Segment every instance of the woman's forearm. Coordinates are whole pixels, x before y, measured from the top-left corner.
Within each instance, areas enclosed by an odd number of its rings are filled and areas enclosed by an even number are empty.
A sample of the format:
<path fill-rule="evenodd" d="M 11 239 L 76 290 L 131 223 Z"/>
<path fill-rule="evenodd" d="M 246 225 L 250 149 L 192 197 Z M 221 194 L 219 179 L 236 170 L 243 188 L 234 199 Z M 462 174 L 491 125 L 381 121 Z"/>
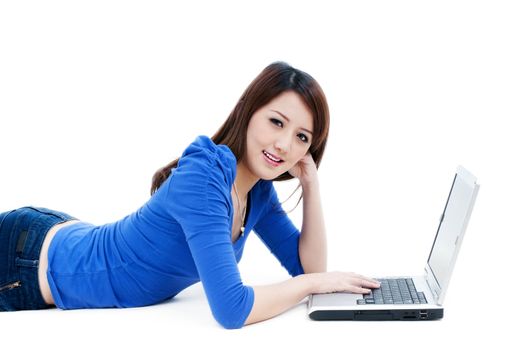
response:
<path fill-rule="evenodd" d="M 280 314 L 296 305 L 306 297 L 312 293 L 314 284 L 313 276 L 307 275 L 300 275 L 285 281 L 271 285 L 259 286 L 254 286 L 254 302 L 253 307 L 245 323 L 247 325 L 269 319 Z"/>
<path fill-rule="evenodd" d="M 303 221 L 301 234 L 299 244 L 299 256 L 305 273 L 323 272 L 327 271 L 327 245 L 325 227 L 322 209 L 318 180 L 317 180 L 303 186 Z"/>
<path fill-rule="evenodd" d="M 251 311 L 245 322 L 245 325 L 269 319 L 280 314 L 294 306 L 311 294 L 339 292 L 347 292 L 365 294 L 370 293 L 372 288 L 377 288 L 381 285 L 374 280 L 355 273 L 334 271 L 335 272 L 315 273 L 299 275 L 286 281 L 270 285 L 253 287 L 254 295 L 254 303 Z"/>

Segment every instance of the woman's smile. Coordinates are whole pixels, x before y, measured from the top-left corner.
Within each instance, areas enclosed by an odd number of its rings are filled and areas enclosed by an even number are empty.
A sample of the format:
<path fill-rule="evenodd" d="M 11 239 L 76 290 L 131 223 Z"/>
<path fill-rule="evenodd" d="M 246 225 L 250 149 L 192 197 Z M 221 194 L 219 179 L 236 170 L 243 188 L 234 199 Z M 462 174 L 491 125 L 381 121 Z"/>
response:
<path fill-rule="evenodd" d="M 278 167 L 278 166 L 285 161 L 280 158 L 264 150 L 262 152 L 264 160 L 269 164 L 274 167 Z"/>

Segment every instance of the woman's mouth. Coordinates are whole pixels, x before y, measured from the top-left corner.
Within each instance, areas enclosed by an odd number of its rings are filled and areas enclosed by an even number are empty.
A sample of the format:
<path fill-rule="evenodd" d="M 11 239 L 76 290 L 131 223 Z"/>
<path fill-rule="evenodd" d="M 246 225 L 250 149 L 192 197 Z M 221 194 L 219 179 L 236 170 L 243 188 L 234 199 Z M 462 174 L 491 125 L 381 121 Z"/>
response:
<path fill-rule="evenodd" d="M 282 159 L 272 154 L 267 152 L 264 150 L 262 152 L 266 161 L 273 166 L 276 167 L 280 165 L 280 163 L 284 162 Z"/>

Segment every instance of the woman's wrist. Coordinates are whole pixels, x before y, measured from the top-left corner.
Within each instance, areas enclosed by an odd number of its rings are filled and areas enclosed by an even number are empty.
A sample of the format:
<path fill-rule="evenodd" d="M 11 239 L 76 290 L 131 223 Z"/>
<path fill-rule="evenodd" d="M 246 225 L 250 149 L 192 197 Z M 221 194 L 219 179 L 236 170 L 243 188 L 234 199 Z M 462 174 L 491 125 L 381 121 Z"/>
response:
<path fill-rule="evenodd" d="M 312 188 L 318 188 L 318 175 L 316 172 L 310 176 L 306 176 L 302 178 L 298 178 L 298 180 L 304 191 L 308 190 Z"/>
<path fill-rule="evenodd" d="M 318 191 L 319 187 L 318 175 L 317 177 L 316 175 L 308 179 L 299 179 L 302 189 L 304 193 L 309 192 Z"/>
<path fill-rule="evenodd" d="M 296 278 L 300 279 L 303 283 L 306 296 L 308 296 L 316 292 L 317 288 L 317 284 L 316 280 L 319 273 L 307 273 L 309 274 L 304 274 L 296 276 Z"/>

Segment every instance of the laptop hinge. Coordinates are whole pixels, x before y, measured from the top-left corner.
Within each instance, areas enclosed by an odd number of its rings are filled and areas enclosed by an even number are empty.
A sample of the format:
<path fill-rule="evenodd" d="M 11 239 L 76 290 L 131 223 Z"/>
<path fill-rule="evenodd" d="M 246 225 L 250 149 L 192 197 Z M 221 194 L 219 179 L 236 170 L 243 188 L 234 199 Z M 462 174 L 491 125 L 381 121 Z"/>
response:
<path fill-rule="evenodd" d="M 434 286 L 436 285 L 430 282 L 430 280 L 431 277 L 429 272 L 428 269 L 425 268 L 425 280 L 428 286 L 428 287 L 432 294 L 434 298 L 434 302 L 438 303 L 439 296 L 437 292 L 437 290 Z"/>

